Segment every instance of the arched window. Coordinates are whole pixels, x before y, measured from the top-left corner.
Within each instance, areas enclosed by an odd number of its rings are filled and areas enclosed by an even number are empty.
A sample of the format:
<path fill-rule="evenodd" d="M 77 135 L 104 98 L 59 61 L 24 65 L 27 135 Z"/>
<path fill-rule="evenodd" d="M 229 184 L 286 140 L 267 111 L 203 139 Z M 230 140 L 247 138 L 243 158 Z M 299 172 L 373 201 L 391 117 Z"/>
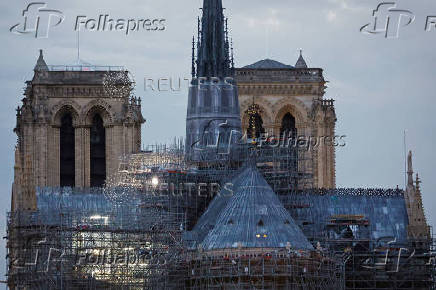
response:
<path fill-rule="evenodd" d="M 296 137 L 297 133 L 295 118 L 289 113 L 288 113 L 283 117 L 280 132 L 280 136 L 284 136 L 282 135 L 285 134 L 285 137 Z"/>
<path fill-rule="evenodd" d="M 73 124 L 72 114 L 68 113 L 63 116 L 61 120 L 60 137 L 60 186 L 64 187 L 68 186 L 73 188 L 75 185 L 75 134 Z"/>
<path fill-rule="evenodd" d="M 93 119 L 91 130 L 90 143 L 90 155 L 91 177 L 91 187 L 101 187 L 104 185 L 106 177 L 106 170 L 105 133 L 105 129 L 103 125 L 103 121 L 100 115 L 96 114 Z"/>
<path fill-rule="evenodd" d="M 265 133 L 265 129 L 263 127 L 263 120 L 260 114 L 261 110 L 259 106 L 255 104 L 254 104 L 250 106 L 246 112 L 248 116 L 248 118 L 247 137 L 251 139 L 258 138 L 262 135 L 261 134 Z"/>

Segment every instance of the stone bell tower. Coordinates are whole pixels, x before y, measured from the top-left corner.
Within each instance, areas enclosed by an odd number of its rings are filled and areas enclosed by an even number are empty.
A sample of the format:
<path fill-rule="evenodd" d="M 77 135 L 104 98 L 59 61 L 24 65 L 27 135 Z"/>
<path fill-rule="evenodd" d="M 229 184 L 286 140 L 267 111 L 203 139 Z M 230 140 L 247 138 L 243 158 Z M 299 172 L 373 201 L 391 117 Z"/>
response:
<path fill-rule="evenodd" d="M 265 59 L 236 70 L 236 79 L 238 86 L 240 108 L 243 132 L 250 136 L 250 119 L 249 112 L 255 112 L 256 130 L 253 135 L 260 136 L 264 133 L 268 136 L 276 136 L 283 139 L 298 139 L 311 146 L 299 152 L 299 171 L 309 173 L 313 176 L 310 181 L 308 187 L 333 189 L 336 185 L 336 175 L 335 168 L 336 148 L 345 146 L 343 136 L 335 136 L 336 116 L 334 104 L 334 100 L 325 98 L 326 82 L 322 68 L 309 67 L 301 51 L 295 66 L 288 65 L 271 59 Z"/>
<path fill-rule="evenodd" d="M 141 146 L 141 126 L 145 121 L 141 113 L 141 99 L 131 96 L 132 81 L 128 76 L 128 72 L 120 67 L 106 67 L 94 66 L 80 61 L 72 66 L 47 66 L 41 50 L 34 72 L 33 80 L 27 81 L 22 104 L 17 109 L 17 122 L 14 131 L 18 137 L 15 155 L 15 174 L 12 192 L 12 210 L 21 209 L 30 210 L 36 208 L 35 187 L 100 187 L 104 185 L 107 176 L 116 170 L 121 156 L 138 152 Z"/>

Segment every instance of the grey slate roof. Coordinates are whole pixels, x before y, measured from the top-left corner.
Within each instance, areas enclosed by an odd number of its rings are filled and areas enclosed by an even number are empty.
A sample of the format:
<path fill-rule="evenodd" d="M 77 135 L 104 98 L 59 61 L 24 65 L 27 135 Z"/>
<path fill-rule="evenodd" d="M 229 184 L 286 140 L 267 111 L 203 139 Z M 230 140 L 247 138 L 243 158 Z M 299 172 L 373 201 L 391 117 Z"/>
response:
<path fill-rule="evenodd" d="M 362 215 L 369 223 L 369 227 L 356 228 L 352 228 L 354 237 L 363 239 L 368 238 L 375 241 L 375 240 L 386 237 L 393 237 L 400 243 L 407 241 L 407 227 L 409 223 L 405 201 L 403 196 L 399 195 L 383 196 L 366 194 L 358 189 L 352 189 L 349 191 L 356 191 L 357 195 L 345 194 L 339 194 L 339 190 L 332 190 L 332 193 L 322 195 L 314 193 L 296 194 L 286 197 L 288 201 L 284 201 L 284 203 L 291 205 L 291 214 L 299 224 L 302 224 L 303 231 L 308 238 L 318 239 L 324 235 L 327 225 L 332 217 L 340 215 Z"/>
<path fill-rule="evenodd" d="M 192 233 L 195 237 L 196 241 L 201 243 L 204 239 L 211 229 L 213 229 L 217 221 L 217 219 L 220 214 L 225 208 L 228 202 L 231 198 L 233 194 L 232 191 L 237 185 L 236 183 L 239 179 L 239 172 L 225 183 L 217 196 L 212 200 L 207 209 L 199 219 L 193 229 Z"/>
<path fill-rule="evenodd" d="M 263 59 L 265 60 L 261 60 L 253 64 L 245 66 L 244 68 L 253 69 L 289 69 L 294 68 L 290 65 L 287 65 L 277 61 L 269 59 Z"/>
<path fill-rule="evenodd" d="M 300 55 L 295 65 L 295 68 L 308 68 L 307 64 L 302 55 L 302 51 L 300 51 Z"/>
<path fill-rule="evenodd" d="M 227 201 L 224 199 L 219 199 L 213 202 L 208 210 L 209 214 L 209 218 L 215 219 L 213 213 L 220 212 L 213 227 L 202 242 L 203 249 L 208 250 L 232 248 L 236 248 L 240 246 L 246 248 L 274 248 L 285 247 L 288 241 L 293 249 L 298 249 L 309 250 L 314 249 L 263 177 L 255 167 L 251 166 L 242 171 L 233 181 L 235 185 L 233 194 Z M 207 222 L 202 221 L 203 225 L 207 225 Z M 226 206 L 221 210 L 224 202 Z"/>
<path fill-rule="evenodd" d="M 37 71 L 48 71 L 48 67 L 43 57 L 43 49 L 39 50 L 40 53 L 36 64 L 34 70 Z"/>

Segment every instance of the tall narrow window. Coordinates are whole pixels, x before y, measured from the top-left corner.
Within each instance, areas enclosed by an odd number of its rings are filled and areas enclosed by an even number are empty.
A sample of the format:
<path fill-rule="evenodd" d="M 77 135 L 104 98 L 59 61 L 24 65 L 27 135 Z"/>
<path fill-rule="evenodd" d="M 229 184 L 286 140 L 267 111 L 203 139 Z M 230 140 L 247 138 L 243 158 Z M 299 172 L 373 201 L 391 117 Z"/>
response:
<path fill-rule="evenodd" d="M 298 171 L 298 143 L 296 143 L 297 139 L 297 133 L 295 117 L 288 112 L 283 118 L 280 130 L 280 138 L 285 138 L 287 146 L 292 146 L 293 150 L 290 156 L 288 167 L 289 165 L 293 170 Z M 294 179 L 295 187 L 298 181 Z"/>
<path fill-rule="evenodd" d="M 60 186 L 64 187 L 68 186 L 73 187 L 75 186 L 75 134 L 73 126 L 73 122 L 71 114 L 66 114 L 61 118 L 60 139 Z"/>
<path fill-rule="evenodd" d="M 288 113 L 283 117 L 280 131 L 280 135 L 283 136 L 283 134 L 285 134 L 285 138 L 289 138 L 290 137 L 295 138 L 297 133 L 296 126 L 295 118 L 289 113 Z"/>
<path fill-rule="evenodd" d="M 205 90 L 204 95 L 204 107 L 209 108 L 212 106 L 212 98 L 211 91 L 209 90 Z"/>
<path fill-rule="evenodd" d="M 106 168 L 105 135 L 105 129 L 103 125 L 103 121 L 100 115 L 96 114 L 93 118 L 90 140 L 90 155 L 91 177 L 91 187 L 101 187 L 104 185 L 106 177 Z"/>

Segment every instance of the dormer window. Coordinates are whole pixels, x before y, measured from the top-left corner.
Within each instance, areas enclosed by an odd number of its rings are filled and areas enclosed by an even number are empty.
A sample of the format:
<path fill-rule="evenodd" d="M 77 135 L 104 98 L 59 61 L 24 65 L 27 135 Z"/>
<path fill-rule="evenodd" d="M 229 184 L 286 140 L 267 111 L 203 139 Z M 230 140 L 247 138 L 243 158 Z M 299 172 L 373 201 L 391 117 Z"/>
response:
<path fill-rule="evenodd" d="M 262 227 L 264 226 L 264 223 L 262 219 L 261 218 L 257 224 L 257 226 Z"/>

